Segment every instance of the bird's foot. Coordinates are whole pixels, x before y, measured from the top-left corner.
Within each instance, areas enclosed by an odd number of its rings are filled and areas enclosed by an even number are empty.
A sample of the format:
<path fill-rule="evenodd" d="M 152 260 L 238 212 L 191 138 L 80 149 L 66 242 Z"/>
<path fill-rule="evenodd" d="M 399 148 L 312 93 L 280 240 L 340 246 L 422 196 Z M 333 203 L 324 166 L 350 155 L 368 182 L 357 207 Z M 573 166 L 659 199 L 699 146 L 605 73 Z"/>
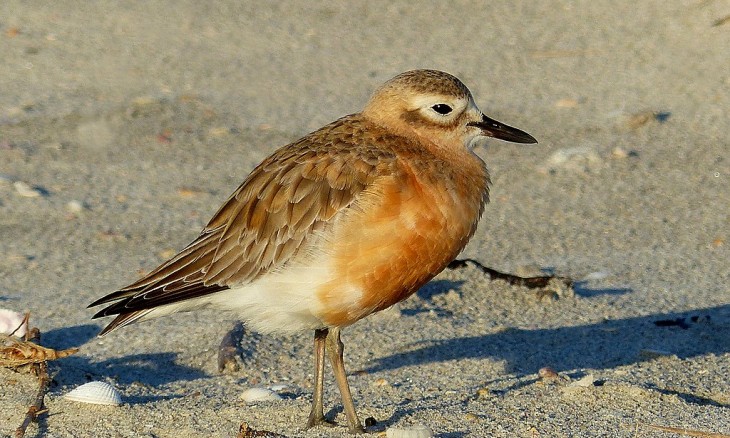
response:
<path fill-rule="evenodd" d="M 328 420 L 322 415 L 321 416 L 315 415 L 310 414 L 309 418 L 305 427 L 305 429 L 310 429 L 310 428 L 322 425 L 328 427 L 332 427 L 336 426 L 336 422 Z"/>

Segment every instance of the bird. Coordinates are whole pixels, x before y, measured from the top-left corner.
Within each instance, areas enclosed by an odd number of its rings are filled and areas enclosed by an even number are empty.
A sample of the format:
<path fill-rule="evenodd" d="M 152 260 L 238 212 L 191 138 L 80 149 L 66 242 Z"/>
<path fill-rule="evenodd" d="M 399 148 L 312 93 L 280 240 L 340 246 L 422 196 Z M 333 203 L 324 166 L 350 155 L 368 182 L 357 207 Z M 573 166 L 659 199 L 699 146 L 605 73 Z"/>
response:
<path fill-rule="evenodd" d="M 306 428 L 328 423 L 323 414 L 324 356 L 329 357 L 351 434 L 365 432 L 355 409 L 344 366 L 341 330 L 371 314 L 387 308 L 409 297 L 446 267 L 461 252 L 474 233 L 489 199 L 490 178 L 485 162 L 474 153 L 474 147 L 487 137 L 523 144 L 537 143 L 536 139 L 525 132 L 487 117 L 479 110 L 469 89 L 456 77 L 440 70 L 419 69 L 400 73 L 376 89 L 361 112 L 345 116 L 275 151 L 254 169 L 215 214 L 192 243 L 140 279 L 91 303 L 89 307 L 107 304 L 93 318 L 116 315 L 99 336 L 141 320 L 207 307 L 229 310 L 253 330 L 266 334 L 314 330 L 314 393 Z"/>

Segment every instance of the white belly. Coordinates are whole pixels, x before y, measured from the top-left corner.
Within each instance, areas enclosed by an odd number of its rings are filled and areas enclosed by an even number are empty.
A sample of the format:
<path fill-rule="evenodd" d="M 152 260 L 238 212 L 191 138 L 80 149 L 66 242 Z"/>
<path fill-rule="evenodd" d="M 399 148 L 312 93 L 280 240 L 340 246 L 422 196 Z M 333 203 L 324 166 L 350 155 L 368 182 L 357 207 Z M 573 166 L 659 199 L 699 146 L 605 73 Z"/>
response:
<path fill-rule="evenodd" d="M 252 283 L 240 287 L 214 293 L 208 297 L 200 298 L 205 302 L 200 304 L 222 309 L 230 310 L 254 330 L 263 333 L 280 332 L 284 333 L 322 328 L 327 325 L 317 316 L 323 313 L 324 305 L 321 301 L 318 292 L 322 285 L 332 280 L 332 272 L 327 261 L 310 262 L 305 266 L 288 267 L 284 272 L 267 274 Z M 344 307 L 357 306 L 362 296 L 362 292 L 358 287 L 346 287 L 339 289 L 345 291 L 338 297 Z"/>

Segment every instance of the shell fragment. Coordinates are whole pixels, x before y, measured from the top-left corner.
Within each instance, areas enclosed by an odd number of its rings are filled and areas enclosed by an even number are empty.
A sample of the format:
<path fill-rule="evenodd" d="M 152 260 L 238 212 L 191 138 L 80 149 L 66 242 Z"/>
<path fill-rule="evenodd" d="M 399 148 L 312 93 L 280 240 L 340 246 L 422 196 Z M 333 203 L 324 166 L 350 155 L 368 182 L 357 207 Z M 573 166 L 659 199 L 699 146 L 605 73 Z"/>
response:
<path fill-rule="evenodd" d="M 99 381 L 94 381 L 82 385 L 72 390 L 63 397 L 68 400 L 90 404 L 109 405 L 120 405 L 122 401 L 121 395 L 118 390 L 108 383 Z"/>

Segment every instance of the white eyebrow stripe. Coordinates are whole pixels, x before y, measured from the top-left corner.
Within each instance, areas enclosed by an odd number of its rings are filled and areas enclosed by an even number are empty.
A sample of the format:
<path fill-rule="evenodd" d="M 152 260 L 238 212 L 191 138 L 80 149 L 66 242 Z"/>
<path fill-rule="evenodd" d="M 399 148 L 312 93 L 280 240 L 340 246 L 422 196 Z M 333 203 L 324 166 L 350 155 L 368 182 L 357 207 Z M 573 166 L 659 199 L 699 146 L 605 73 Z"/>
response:
<path fill-rule="evenodd" d="M 466 97 L 454 98 L 453 96 L 439 95 L 420 95 L 414 97 L 411 101 L 414 109 L 430 107 L 437 104 L 442 103 L 451 105 L 457 113 L 462 111 L 466 108 L 468 101 Z"/>

